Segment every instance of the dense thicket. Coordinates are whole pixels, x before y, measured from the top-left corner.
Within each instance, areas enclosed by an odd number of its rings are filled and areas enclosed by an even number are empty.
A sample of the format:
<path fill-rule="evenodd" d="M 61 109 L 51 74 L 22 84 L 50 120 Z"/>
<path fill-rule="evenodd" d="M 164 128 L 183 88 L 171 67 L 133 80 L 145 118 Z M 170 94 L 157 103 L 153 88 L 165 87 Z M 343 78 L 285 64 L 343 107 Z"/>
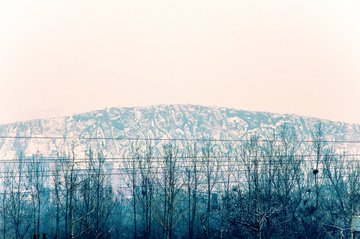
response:
<path fill-rule="evenodd" d="M 355 227 L 354 216 L 360 215 L 360 168 L 355 156 L 337 152 L 324 141 L 320 125 L 314 127 L 311 139 L 307 142 L 299 141 L 294 128 L 282 125 L 265 139 L 254 135 L 242 141 L 205 141 L 189 144 L 185 147 L 178 147 L 175 142 L 164 143 L 160 148 L 155 146 L 152 140 L 133 142 L 128 152 L 120 158 L 106 158 L 100 149 L 95 152 L 89 149 L 85 152 L 86 158 L 75 155 L 75 145 L 70 152 L 61 154 L 55 159 L 43 158 L 40 154 L 29 158 L 20 155 L 16 160 L 2 162 L 1 179 L 0 214 L 1 238 L 28 238 L 34 235 L 46 234 L 47 238 L 232 238 L 351 238 Z"/>

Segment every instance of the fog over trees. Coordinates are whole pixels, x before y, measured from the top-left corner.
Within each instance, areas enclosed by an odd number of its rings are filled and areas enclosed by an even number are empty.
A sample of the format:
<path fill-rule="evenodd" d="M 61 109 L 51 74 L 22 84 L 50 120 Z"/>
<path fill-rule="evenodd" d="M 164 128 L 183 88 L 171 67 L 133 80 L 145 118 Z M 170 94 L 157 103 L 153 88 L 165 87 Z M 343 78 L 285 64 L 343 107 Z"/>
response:
<path fill-rule="evenodd" d="M 19 238 L 42 237 L 45 233 L 47 238 L 190 238 L 317 238 L 354 238 L 355 216 L 360 215 L 360 170 L 358 158 L 350 152 L 340 152 L 323 138 L 321 123 L 312 128 L 312 138 L 301 142 L 294 127 L 283 124 L 265 138 L 255 134 L 239 141 L 213 140 L 188 141 L 187 145 L 179 147 L 176 140 L 163 141 L 162 148 L 155 148 L 153 139 L 133 141 L 125 154 L 118 158 L 106 158 L 101 147 L 87 149 L 83 156 L 76 155 L 76 143 L 69 152 L 60 152 L 56 158 L 44 158 L 39 154 L 28 157 L 21 154 L 15 159 L 1 162 L 0 225 L 1 238 Z"/>

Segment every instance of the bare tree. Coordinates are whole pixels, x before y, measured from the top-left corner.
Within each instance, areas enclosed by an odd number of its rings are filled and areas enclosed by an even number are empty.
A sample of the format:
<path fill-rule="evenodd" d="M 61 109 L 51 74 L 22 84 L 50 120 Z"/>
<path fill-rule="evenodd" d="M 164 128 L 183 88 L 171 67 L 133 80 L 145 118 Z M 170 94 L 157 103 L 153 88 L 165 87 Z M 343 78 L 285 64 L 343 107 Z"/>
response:
<path fill-rule="evenodd" d="M 154 201 L 153 208 L 154 213 L 157 220 L 163 229 L 163 237 L 167 239 L 172 238 L 173 234 L 173 229 L 178 222 L 184 212 L 178 207 L 179 203 L 181 202 L 180 193 L 182 189 L 183 183 L 181 180 L 181 175 L 179 170 L 179 166 L 180 161 L 178 155 L 178 151 L 176 147 L 171 144 L 163 145 L 163 152 L 164 156 L 162 162 L 162 167 L 163 169 L 161 173 L 159 173 L 158 196 Z"/>
<path fill-rule="evenodd" d="M 75 236 L 75 228 L 76 224 L 80 222 L 87 214 L 83 215 L 79 215 L 77 219 L 75 217 L 76 197 L 77 191 L 79 187 L 84 181 L 84 179 L 81 179 L 79 173 L 79 163 L 82 163 L 76 161 L 75 146 L 73 142 L 71 150 L 71 157 L 64 157 L 60 163 L 61 168 L 60 169 L 61 181 L 60 185 L 62 186 L 64 191 L 63 195 L 65 198 L 65 237 L 75 238 L 84 233 L 85 232 L 80 230 Z"/>
<path fill-rule="evenodd" d="M 127 162 L 126 160 L 123 165 L 124 167 L 125 172 L 123 180 L 129 189 L 131 195 L 131 199 L 130 203 L 132 204 L 134 228 L 134 232 L 133 233 L 134 239 L 138 239 L 137 221 L 138 207 L 137 196 L 139 180 L 138 173 L 139 173 L 138 168 L 138 162 L 141 158 L 140 146 L 139 146 L 137 142 L 136 143 L 132 143 L 130 146 L 130 154 L 127 158 Z"/>
<path fill-rule="evenodd" d="M 56 214 L 55 218 L 56 222 L 55 231 L 55 238 L 58 238 L 60 235 L 60 218 L 63 210 L 61 209 L 63 208 L 62 203 L 62 196 L 63 198 L 61 187 L 62 182 L 61 173 L 61 162 L 65 162 L 66 155 L 64 155 L 62 159 L 58 153 L 58 156 L 56 161 L 55 161 L 53 170 L 52 171 L 52 180 L 53 186 L 52 184 L 53 190 L 53 201 L 55 205 L 56 210 Z"/>
<path fill-rule="evenodd" d="M 312 171 L 313 179 L 313 185 L 311 190 L 312 198 L 315 201 L 313 205 L 310 205 L 310 212 L 313 216 L 314 220 L 308 221 L 309 225 L 308 229 L 309 228 L 308 232 L 315 234 L 314 238 L 318 238 L 321 230 L 320 223 L 321 225 L 322 211 L 322 205 L 320 202 L 322 196 L 322 192 L 323 186 L 322 187 L 323 178 L 319 176 L 321 173 L 320 168 L 326 148 L 325 149 L 323 134 L 321 121 L 315 127 L 312 133 L 312 137 L 314 142 L 312 146 L 313 146 L 313 151 L 315 154 L 314 159 L 311 161 Z"/>
<path fill-rule="evenodd" d="M 2 181 L 1 183 L 3 190 L 2 194 L 0 194 L 1 196 L 1 205 L 2 225 L 2 230 L 3 238 L 6 238 L 6 234 L 8 226 L 7 220 L 8 222 L 9 204 L 9 198 L 8 193 L 9 195 L 9 189 L 11 184 L 11 180 L 7 177 L 10 175 L 9 172 L 10 170 L 9 165 L 5 164 L 4 163 L 3 171 L 0 175 L 1 175 Z"/>
<path fill-rule="evenodd" d="M 33 231 L 35 235 L 40 235 L 41 211 L 44 205 L 44 201 L 48 199 L 46 193 L 45 195 L 44 189 L 46 185 L 48 168 L 47 168 L 42 156 L 43 155 L 33 155 L 31 158 L 27 159 L 27 166 L 28 174 L 26 178 L 29 190 L 31 196 L 33 215 Z"/>
<path fill-rule="evenodd" d="M 233 222 L 243 226 L 247 229 L 248 237 L 255 234 L 257 238 L 261 239 L 263 236 L 264 227 L 266 219 L 273 213 L 272 209 L 269 210 L 268 203 L 266 196 L 266 188 L 264 188 L 262 175 L 266 175 L 263 171 L 262 163 L 263 151 L 259 141 L 259 137 L 253 134 L 248 141 L 243 144 L 240 155 L 243 165 L 244 179 L 242 180 L 244 183 L 244 193 L 242 203 L 242 207 L 244 208 L 243 215 L 240 220 L 235 221 Z"/>
<path fill-rule="evenodd" d="M 294 127 L 290 127 L 283 123 L 278 130 L 278 140 L 279 140 L 275 175 L 275 180 L 273 181 L 276 192 L 276 202 L 280 206 L 277 215 L 280 220 L 277 222 L 280 231 L 278 237 L 289 238 L 291 234 L 295 231 L 290 229 L 293 219 L 294 213 L 300 201 L 294 201 L 293 193 L 295 193 L 297 189 L 296 184 L 298 178 L 301 173 L 301 158 L 295 156 L 298 147 L 297 134 Z"/>
<path fill-rule="evenodd" d="M 112 188 L 110 184 L 108 175 L 104 166 L 105 160 L 102 149 L 98 151 L 97 155 L 95 158 L 90 147 L 85 164 L 86 172 L 82 179 L 81 187 L 81 195 L 84 207 L 81 213 L 81 224 L 84 228 L 79 231 L 79 236 L 82 234 L 84 238 L 103 238 L 106 234 L 105 229 L 108 218 L 114 206 L 114 196 Z"/>
<path fill-rule="evenodd" d="M 220 170 L 220 162 L 217 158 L 214 151 L 214 146 L 209 142 L 205 142 L 202 148 L 202 156 L 201 160 L 203 173 L 204 177 L 204 181 L 206 197 L 206 207 L 205 214 L 200 218 L 203 225 L 204 233 L 205 238 L 210 238 L 212 234 L 211 221 L 211 209 L 213 197 L 213 192 L 214 188 L 217 184 L 218 180 L 220 176 L 219 172 Z"/>
<path fill-rule="evenodd" d="M 232 207 L 234 199 L 234 193 L 237 189 L 237 185 L 234 184 L 235 177 L 236 171 L 236 162 L 233 156 L 233 152 L 231 144 L 226 144 L 226 151 L 222 154 L 224 154 L 224 160 L 222 160 L 221 168 L 220 169 L 222 173 L 220 174 L 222 179 L 223 186 L 222 191 L 223 191 L 222 198 L 222 204 L 221 213 L 228 216 L 232 214 Z M 221 219 L 222 227 L 222 235 L 226 236 L 226 237 L 230 238 L 233 224 L 225 218 Z"/>
<path fill-rule="evenodd" d="M 154 195 L 154 184 L 155 176 L 153 158 L 154 157 L 153 146 L 151 140 L 146 141 L 145 149 L 143 153 L 142 157 L 139 157 L 137 163 L 140 175 L 139 180 L 141 184 L 141 187 L 138 194 L 137 194 L 141 205 L 143 226 L 141 232 L 143 238 L 152 238 L 152 233 L 151 235 L 153 217 L 152 212 L 152 202 Z"/>
<path fill-rule="evenodd" d="M 197 161 L 197 157 L 198 153 L 196 144 L 192 145 L 188 144 L 184 156 L 184 160 L 185 160 L 184 164 L 185 168 L 184 181 L 184 186 L 186 187 L 188 195 L 188 203 L 187 207 L 188 215 L 187 221 L 188 229 L 188 238 L 190 239 L 194 238 L 194 234 L 195 218 L 197 216 L 198 206 L 198 189 L 200 177 L 200 173 L 201 169 L 200 170 L 201 165 Z"/>
<path fill-rule="evenodd" d="M 325 185 L 324 192 L 326 196 L 325 205 L 325 213 L 327 221 L 323 223 L 322 227 L 325 228 L 326 232 L 334 236 L 341 238 L 342 234 L 350 231 L 348 226 L 351 222 L 351 220 L 353 213 L 349 206 L 349 198 L 347 194 L 347 191 L 352 183 L 353 178 L 347 176 L 346 174 L 351 172 L 348 172 L 346 163 L 345 154 L 341 155 L 335 155 L 336 153 L 335 149 L 331 148 L 325 152 L 322 163 L 323 167 L 323 173 L 324 177 L 323 184 Z M 359 163 L 354 162 L 356 166 Z M 354 167 L 353 163 L 350 167 Z"/>
<path fill-rule="evenodd" d="M 360 214 L 360 165 L 357 159 L 353 158 L 348 162 L 347 167 L 347 173 L 346 177 L 349 179 L 347 185 L 348 183 L 347 192 L 348 206 L 349 210 L 350 218 L 348 218 L 348 222 L 347 225 L 350 225 L 351 231 L 351 238 L 355 238 L 354 231 L 354 224 L 352 220 L 353 216 L 359 216 Z"/>
<path fill-rule="evenodd" d="M 20 155 L 10 168 L 7 176 L 9 180 L 9 213 L 9 217 L 11 225 L 14 231 L 15 239 L 24 238 L 29 229 L 31 224 L 29 222 L 28 217 L 29 213 L 28 209 L 29 201 L 29 189 L 26 183 L 26 178 L 25 171 L 26 167 L 25 158 L 21 152 Z"/>

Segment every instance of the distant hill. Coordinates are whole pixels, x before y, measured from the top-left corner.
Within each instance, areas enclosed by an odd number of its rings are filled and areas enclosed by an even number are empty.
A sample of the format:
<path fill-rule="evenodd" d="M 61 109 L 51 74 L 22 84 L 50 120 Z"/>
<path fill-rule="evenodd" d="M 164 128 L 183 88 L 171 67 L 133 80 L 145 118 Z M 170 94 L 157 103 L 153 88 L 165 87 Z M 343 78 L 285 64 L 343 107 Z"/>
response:
<path fill-rule="evenodd" d="M 256 112 L 217 107 L 208 107 L 196 105 L 155 105 L 149 107 L 115 108 L 94 111 L 71 116 L 48 119 L 41 119 L 0 125 L 0 136 L 51 137 L 45 139 L 23 138 L 0 138 L 0 159 L 10 159 L 16 157 L 22 150 L 27 157 L 38 152 L 46 156 L 55 156 L 60 151 L 69 151 L 73 141 L 77 146 L 75 151 L 82 155 L 84 150 L 90 146 L 95 147 L 103 144 L 105 157 L 122 157 L 129 147 L 129 140 L 124 138 L 189 139 L 245 139 L 248 135 L 256 133 L 263 137 L 271 134 L 279 125 L 286 123 L 293 125 L 299 133 L 299 140 L 311 140 L 311 130 L 315 124 L 321 121 L 324 134 L 326 140 L 349 141 L 360 141 L 360 125 L 319 119 L 294 115 L 263 112 Z M 352 152 L 360 148 L 360 144 L 352 143 L 342 143 L 335 146 Z M 175 141 L 178 146 L 184 145 L 186 141 Z M 111 139 L 80 139 L 82 138 L 113 138 Z M 162 141 L 154 141 L 156 145 Z"/>

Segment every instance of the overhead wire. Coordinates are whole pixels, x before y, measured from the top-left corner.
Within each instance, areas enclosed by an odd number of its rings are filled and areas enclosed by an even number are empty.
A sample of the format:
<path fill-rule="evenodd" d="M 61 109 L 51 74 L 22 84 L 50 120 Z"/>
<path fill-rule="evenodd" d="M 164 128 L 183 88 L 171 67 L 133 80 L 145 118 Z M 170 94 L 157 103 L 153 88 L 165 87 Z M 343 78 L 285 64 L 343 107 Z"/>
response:
<path fill-rule="evenodd" d="M 316 161 L 316 159 L 308 159 L 306 158 L 317 157 L 320 155 L 314 154 L 297 154 L 295 155 L 243 155 L 229 156 L 225 155 L 213 156 L 180 156 L 172 157 L 177 159 L 181 162 L 191 162 L 195 159 L 203 160 L 206 159 L 206 161 L 217 162 L 222 159 L 225 161 L 231 159 L 236 159 L 241 160 L 244 158 L 271 158 L 275 159 L 283 158 L 287 158 L 292 160 L 300 157 L 302 161 Z M 67 158 L 59 157 L 41 157 L 41 160 L 36 161 L 35 162 L 31 156 L 29 157 L 24 157 L 22 158 L 18 157 L 11 159 L 6 158 L 0 159 L 0 164 L 11 163 L 41 163 L 64 162 L 68 162 L 72 161 L 76 163 L 88 163 L 91 159 L 87 157 Z M 121 163 L 130 163 L 136 161 L 142 160 L 143 163 L 149 158 L 145 157 L 102 157 L 99 159 L 104 160 L 104 163 L 114 163 L 112 162 Z M 359 157 L 360 154 L 348 154 L 339 153 L 335 154 L 321 154 L 320 157 Z M 167 157 L 168 156 L 152 156 L 150 161 L 153 163 L 165 162 Z M 96 157 L 92 158 L 93 162 L 96 162 L 99 158 Z M 274 163 L 285 163 L 278 161 L 274 161 Z M 152 160 L 153 159 L 164 159 L 162 160 Z M 184 159 L 193 159 L 193 160 L 182 160 Z"/>
<path fill-rule="evenodd" d="M 205 142 L 249 142 L 253 141 L 262 142 L 281 142 L 281 140 L 255 139 L 257 140 L 247 139 L 218 139 L 196 138 L 191 139 L 187 138 L 141 138 L 119 137 L 71 137 L 71 138 L 60 136 L 0 136 L 0 139 L 47 139 L 76 140 L 118 140 L 141 141 L 182 141 Z M 313 143 L 317 142 L 326 143 L 360 143 L 360 140 L 303 140 L 297 140 L 296 143 Z"/>

